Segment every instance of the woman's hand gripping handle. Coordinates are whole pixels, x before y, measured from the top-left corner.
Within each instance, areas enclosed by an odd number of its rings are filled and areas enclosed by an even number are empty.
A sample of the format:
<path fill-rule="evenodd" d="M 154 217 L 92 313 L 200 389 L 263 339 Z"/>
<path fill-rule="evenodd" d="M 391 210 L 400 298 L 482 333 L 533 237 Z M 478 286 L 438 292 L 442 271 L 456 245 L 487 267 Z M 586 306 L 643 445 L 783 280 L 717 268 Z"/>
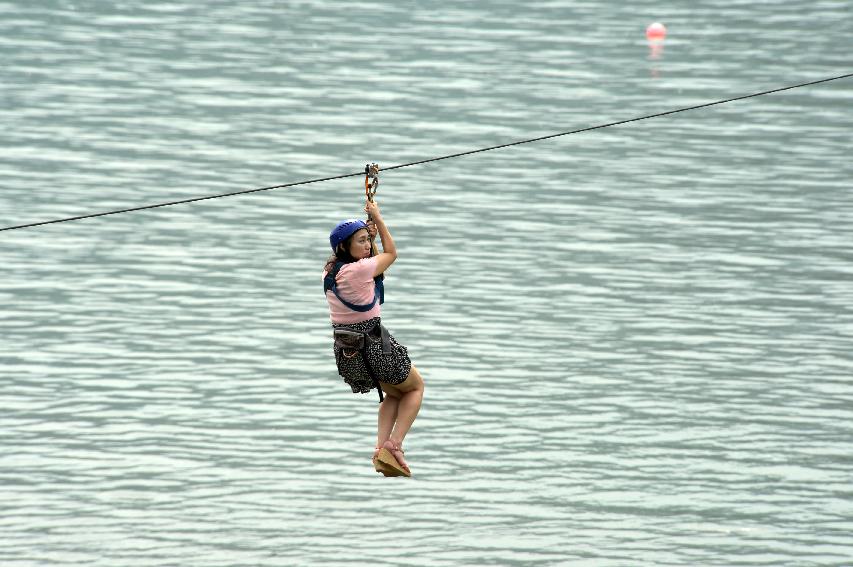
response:
<path fill-rule="evenodd" d="M 383 250 L 381 254 L 374 253 L 378 259 L 377 269 L 374 276 L 377 276 L 385 271 L 397 258 L 397 252 L 394 242 L 381 214 L 379 206 L 376 201 L 368 201 L 365 207 L 365 211 L 368 215 L 368 230 L 372 238 L 376 236 L 377 231 L 380 236 Z"/>

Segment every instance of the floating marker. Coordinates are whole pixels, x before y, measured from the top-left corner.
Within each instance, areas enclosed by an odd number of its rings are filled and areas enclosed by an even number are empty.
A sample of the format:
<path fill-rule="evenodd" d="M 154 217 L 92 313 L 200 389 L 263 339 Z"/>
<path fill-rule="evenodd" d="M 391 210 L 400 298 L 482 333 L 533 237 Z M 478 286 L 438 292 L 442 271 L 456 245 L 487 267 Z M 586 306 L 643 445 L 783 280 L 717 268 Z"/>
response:
<path fill-rule="evenodd" d="M 666 29 L 664 25 L 660 22 L 656 22 L 649 25 L 646 30 L 646 36 L 649 41 L 661 41 L 665 39 L 666 35 Z"/>

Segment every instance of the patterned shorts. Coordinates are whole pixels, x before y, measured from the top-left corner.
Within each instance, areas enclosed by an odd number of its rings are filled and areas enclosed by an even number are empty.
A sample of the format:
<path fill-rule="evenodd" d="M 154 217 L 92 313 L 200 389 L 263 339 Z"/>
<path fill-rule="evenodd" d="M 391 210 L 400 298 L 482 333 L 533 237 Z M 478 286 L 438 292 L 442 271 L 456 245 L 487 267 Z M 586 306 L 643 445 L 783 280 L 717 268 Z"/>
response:
<path fill-rule="evenodd" d="M 379 381 L 394 385 L 399 384 L 406 380 L 410 371 L 411 364 L 406 347 L 398 343 L 393 336 L 390 336 L 392 351 L 390 355 L 383 354 L 381 341 L 368 345 L 367 354 L 368 361 Z M 375 387 L 366 366 L 361 353 L 356 353 L 351 359 L 343 355 L 343 349 L 333 347 L 336 362 L 339 373 L 350 387 L 354 393 L 368 393 Z M 333 324 L 333 328 L 367 332 L 380 323 L 381 318 L 377 317 L 366 321 L 353 324 Z"/>

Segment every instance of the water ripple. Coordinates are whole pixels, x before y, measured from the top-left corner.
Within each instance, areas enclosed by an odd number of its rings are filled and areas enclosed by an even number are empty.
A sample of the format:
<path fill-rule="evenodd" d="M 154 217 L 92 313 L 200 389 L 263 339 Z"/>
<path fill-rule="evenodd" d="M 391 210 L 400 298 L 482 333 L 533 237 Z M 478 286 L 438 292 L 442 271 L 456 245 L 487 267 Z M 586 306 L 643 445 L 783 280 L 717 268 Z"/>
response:
<path fill-rule="evenodd" d="M 853 285 L 849 142 L 853 119 L 848 81 L 384 174 L 380 199 L 401 253 L 389 273 L 383 318 L 426 377 L 426 400 L 406 445 L 415 479 L 378 479 L 369 465 L 375 434 L 375 395 L 353 396 L 336 374 L 318 272 L 327 253 L 326 230 L 341 218 L 360 214 L 358 182 L 344 180 L 2 234 L 3 301 L 0 485 L 3 565 L 285 565 L 338 564 L 419 565 L 841 565 L 853 554 L 851 501 Z M 641 33 L 652 17 L 630 5 L 546 3 L 443 6 L 340 2 L 224 4 L 153 1 L 134 6 L 62 1 L 45 4 L 0 3 L 3 148 L 0 164 L 4 226 L 355 172 L 363 161 L 396 164 L 683 107 L 847 72 L 851 19 L 844 3 L 788 4 L 674 3 L 659 15 L 671 30 L 662 57 L 653 59 Z"/>

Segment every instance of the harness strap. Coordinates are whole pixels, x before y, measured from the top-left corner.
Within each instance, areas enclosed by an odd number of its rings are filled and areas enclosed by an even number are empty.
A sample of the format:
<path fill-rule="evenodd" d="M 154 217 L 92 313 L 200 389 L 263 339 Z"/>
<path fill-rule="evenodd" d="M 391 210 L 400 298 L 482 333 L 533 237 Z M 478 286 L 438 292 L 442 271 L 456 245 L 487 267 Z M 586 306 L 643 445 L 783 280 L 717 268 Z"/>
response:
<path fill-rule="evenodd" d="M 377 389 L 379 397 L 379 403 L 383 403 L 383 391 L 380 384 L 378 379 L 368 359 L 367 354 L 367 345 L 361 351 L 363 361 L 368 372 L 373 382 Z"/>
<path fill-rule="evenodd" d="M 353 356 L 357 351 L 361 356 L 366 369 L 374 385 L 377 389 L 380 403 L 384 400 L 382 389 L 377 376 L 367 356 L 367 350 L 374 342 L 382 342 L 382 351 L 384 355 L 390 355 L 392 351 L 390 340 L 390 334 L 387 329 L 380 323 L 377 328 L 375 324 L 368 332 L 347 330 L 349 334 L 359 334 L 363 335 L 363 339 L 361 348 L 357 350 L 353 349 Z M 378 336 L 374 333 L 378 330 Z M 346 356 L 346 352 L 341 353 Z M 345 347 L 340 348 L 345 349 Z"/>
<path fill-rule="evenodd" d="M 369 311 L 375 306 L 377 301 L 380 305 L 384 303 L 384 282 L 383 284 L 384 274 L 374 278 L 375 283 L 373 300 L 370 303 L 362 305 L 354 304 L 344 299 L 339 293 L 337 289 L 336 277 L 339 271 L 344 264 L 343 262 L 336 262 L 334 267 L 330 273 L 324 279 L 324 293 L 331 290 L 341 303 L 349 309 L 359 312 L 365 312 Z"/>

